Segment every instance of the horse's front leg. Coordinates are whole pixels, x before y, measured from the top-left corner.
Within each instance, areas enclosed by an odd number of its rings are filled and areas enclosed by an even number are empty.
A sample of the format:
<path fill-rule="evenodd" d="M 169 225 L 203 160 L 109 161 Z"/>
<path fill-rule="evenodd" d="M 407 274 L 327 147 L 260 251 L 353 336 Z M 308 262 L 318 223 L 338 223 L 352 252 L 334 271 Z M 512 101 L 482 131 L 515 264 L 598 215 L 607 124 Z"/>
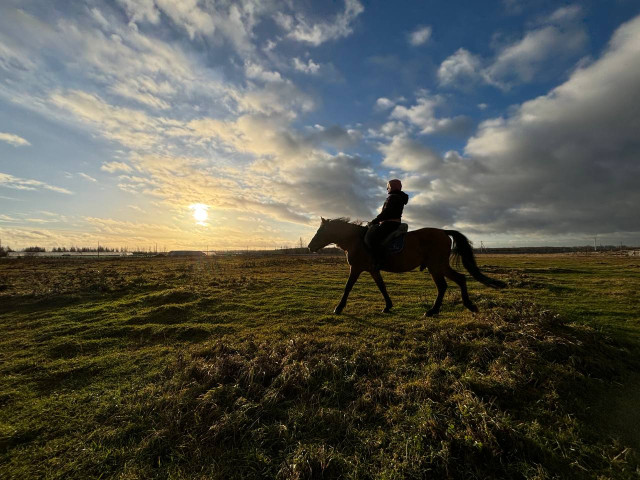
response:
<path fill-rule="evenodd" d="M 350 274 L 345 287 L 343 295 L 339 303 L 334 310 L 334 314 L 340 314 L 346 305 L 349 294 L 354 285 L 361 274 L 361 270 L 357 270 L 352 267 L 350 271 Z"/>
<path fill-rule="evenodd" d="M 393 305 L 391 300 L 387 292 L 385 284 L 379 270 L 370 272 L 375 282 L 383 296 L 385 301 L 385 308 L 383 309 L 383 313 L 388 313 L 391 309 Z"/>

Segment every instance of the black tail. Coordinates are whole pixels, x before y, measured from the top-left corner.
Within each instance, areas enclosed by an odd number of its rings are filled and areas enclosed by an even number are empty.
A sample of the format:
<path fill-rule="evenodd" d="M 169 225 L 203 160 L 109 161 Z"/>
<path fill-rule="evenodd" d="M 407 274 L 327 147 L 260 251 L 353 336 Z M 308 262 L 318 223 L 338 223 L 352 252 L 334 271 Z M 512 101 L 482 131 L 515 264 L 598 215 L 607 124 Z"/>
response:
<path fill-rule="evenodd" d="M 473 278 L 485 285 L 494 288 L 502 288 L 507 287 L 505 283 L 499 280 L 489 278 L 482 273 L 477 266 L 473 252 L 472 246 L 468 239 L 460 232 L 452 230 L 445 230 L 445 233 L 453 238 L 453 246 L 452 253 L 456 259 L 461 258 L 463 265 Z"/>

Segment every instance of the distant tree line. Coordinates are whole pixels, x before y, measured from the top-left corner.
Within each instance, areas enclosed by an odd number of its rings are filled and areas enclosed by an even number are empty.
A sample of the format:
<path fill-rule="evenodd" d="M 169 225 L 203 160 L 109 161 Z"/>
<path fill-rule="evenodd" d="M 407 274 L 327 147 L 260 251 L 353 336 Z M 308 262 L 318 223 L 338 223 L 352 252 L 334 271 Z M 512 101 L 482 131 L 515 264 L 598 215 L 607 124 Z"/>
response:
<path fill-rule="evenodd" d="M 49 251 L 58 253 L 69 252 L 111 252 L 116 253 L 129 251 L 125 248 L 111 248 L 102 246 L 96 247 L 81 247 L 73 246 L 69 248 L 65 247 L 54 247 Z M 22 249 L 23 252 L 30 253 L 47 252 L 46 248 L 38 246 L 30 246 Z M 7 256 L 8 253 L 14 251 L 9 247 L 4 247 L 0 246 L 0 257 Z"/>
<path fill-rule="evenodd" d="M 65 247 L 56 247 L 52 248 L 51 252 L 123 252 L 127 251 L 123 248 L 122 249 L 116 248 L 112 248 L 100 246 L 96 248 L 97 247 L 77 247 L 73 246 L 68 249 Z"/>
<path fill-rule="evenodd" d="M 623 245 L 616 246 L 612 245 L 598 245 L 594 249 L 594 245 L 588 245 L 584 246 L 560 247 L 543 246 L 545 247 L 490 247 L 474 248 L 474 253 L 486 253 L 507 254 L 512 253 L 516 254 L 533 253 L 543 254 L 544 253 L 563 253 L 586 252 L 591 252 L 595 251 L 602 252 L 609 252 L 629 249 L 634 247 Z"/>

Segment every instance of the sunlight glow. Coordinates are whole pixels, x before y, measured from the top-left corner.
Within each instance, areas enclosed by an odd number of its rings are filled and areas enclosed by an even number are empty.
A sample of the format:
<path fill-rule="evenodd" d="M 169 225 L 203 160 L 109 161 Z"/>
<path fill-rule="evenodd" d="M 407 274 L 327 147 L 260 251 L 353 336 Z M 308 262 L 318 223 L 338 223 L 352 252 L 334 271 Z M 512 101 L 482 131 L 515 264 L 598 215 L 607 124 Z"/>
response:
<path fill-rule="evenodd" d="M 208 205 L 197 203 L 199 204 L 193 204 L 188 207 L 193 211 L 193 216 L 198 225 L 206 225 L 206 221 L 208 218 Z"/>

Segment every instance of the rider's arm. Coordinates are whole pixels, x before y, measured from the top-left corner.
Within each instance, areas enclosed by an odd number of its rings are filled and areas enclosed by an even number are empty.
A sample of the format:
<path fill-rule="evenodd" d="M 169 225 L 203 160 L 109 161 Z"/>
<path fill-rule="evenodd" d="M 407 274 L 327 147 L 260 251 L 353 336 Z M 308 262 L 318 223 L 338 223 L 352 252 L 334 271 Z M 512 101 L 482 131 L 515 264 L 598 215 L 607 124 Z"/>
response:
<path fill-rule="evenodd" d="M 385 203 L 380 214 L 371 221 L 372 224 L 377 224 L 384 220 L 398 218 L 402 209 L 403 204 L 401 199 L 396 195 L 390 195 L 385 202 Z"/>

